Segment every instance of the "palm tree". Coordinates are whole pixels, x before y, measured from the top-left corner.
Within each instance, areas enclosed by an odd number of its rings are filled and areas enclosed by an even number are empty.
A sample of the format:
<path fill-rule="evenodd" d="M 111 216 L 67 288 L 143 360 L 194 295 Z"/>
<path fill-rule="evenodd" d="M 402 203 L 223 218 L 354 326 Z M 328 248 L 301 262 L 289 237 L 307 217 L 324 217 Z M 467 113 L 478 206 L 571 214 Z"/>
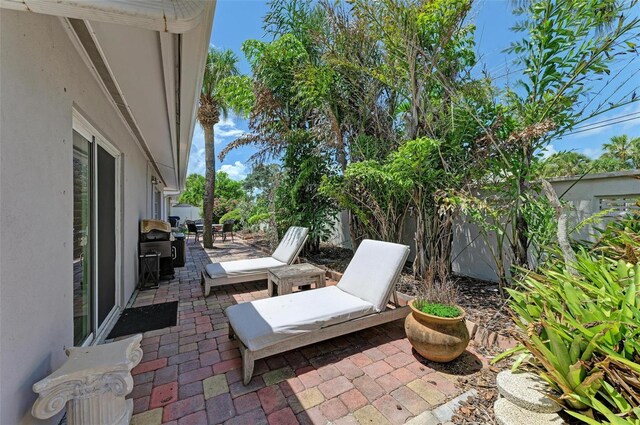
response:
<path fill-rule="evenodd" d="M 542 168 L 541 173 L 543 177 L 558 177 L 580 175 L 590 171 L 592 161 L 588 156 L 576 152 L 568 151 L 562 151 L 554 154 L 542 162 Z"/>
<path fill-rule="evenodd" d="M 218 123 L 221 115 L 226 118 L 229 110 L 232 106 L 229 100 L 221 89 L 222 84 L 225 79 L 240 74 L 237 67 L 238 57 L 230 50 L 219 50 L 211 47 L 207 56 L 204 73 L 202 90 L 200 95 L 197 119 L 204 130 L 205 142 L 206 182 L 203 206 L 204 212 L 203 223 L 204 221 L 203 242 L 205 248 L 213 248 L 212 227 L 215 187 L 215 168 L 214 125 Z"/>
<path fill-rule="evenodd" d="M 640 137 L 636 137 L 631 140 L 632 146 L 632 156 L 633 168 L 638 169 L 640 169 Z"/>
<path fill-rule="evenodd" d="M 610 142 L 602 144 L 606 152 L 605 155 L 620 159 L 622 162 L 627 163 L 633 156 L 633 151 L 634 145 L 638 143 L 637 138 L 631 139 L 626 135 L 620 135 L 611 137 Z"/>

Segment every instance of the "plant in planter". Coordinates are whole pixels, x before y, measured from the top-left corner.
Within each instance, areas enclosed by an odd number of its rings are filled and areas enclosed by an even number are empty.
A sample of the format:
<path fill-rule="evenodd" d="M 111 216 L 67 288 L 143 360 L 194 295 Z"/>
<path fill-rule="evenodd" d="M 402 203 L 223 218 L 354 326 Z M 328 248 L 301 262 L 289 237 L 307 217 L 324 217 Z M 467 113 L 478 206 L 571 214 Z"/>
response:
<path fill-rule="evenodd" d="M 640 289 L 640 260 L 637 255 L 640 250 L 638 234 L 640 215 L 630 215 L 611 222 L 597 235 L 597 241 L 590 246 L 586 244 L 578 248 L 570 269 L 564 259 L 560 257 L 534 272 L 529 271 L 514 289 L 509 290 L 511 297 L 510 303 L 516 323 L 521 330 L 521 345 L 496 357 L 493 362 L 520 352 L 513 369 L 525 365 L 532 368 L 560 394 L 556 401 L 563 404 L 569 414 L 589 424 L 640 425 Z"/>
<path fill-rule="evenodd" d="M 465 350 L 469 342 L 469 333 L 465 323 L 465 311 L 457 305 L 458 292 L 452 281 L 448 281 L 439 282 L 426 286 L 418 296 L 409 302 L 411 313 L 405 320 L 405 331 L 409 341 L 417 352 L 426 359 L 437 362 L 449 362 L 460 356 Z"/>

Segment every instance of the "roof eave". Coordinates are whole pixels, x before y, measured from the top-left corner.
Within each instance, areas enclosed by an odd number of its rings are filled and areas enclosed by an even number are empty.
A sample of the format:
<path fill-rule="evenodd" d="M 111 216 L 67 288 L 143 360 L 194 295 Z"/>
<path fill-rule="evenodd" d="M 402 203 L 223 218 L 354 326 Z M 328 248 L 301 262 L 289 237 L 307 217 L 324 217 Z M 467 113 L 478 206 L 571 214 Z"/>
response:
<path fill-rule="evenodd" d="M 89 20 L 127 25 L 162 32 L 181 34 L 196 28 L 206 14 L 205 9 L 209 6 L 207 1 L 187 0 L 135 0 L 124 2 L 119 0 L 84 1 L 80 0 L 0 0 L 0 8 L 10 9 L 85 20 Z"/>

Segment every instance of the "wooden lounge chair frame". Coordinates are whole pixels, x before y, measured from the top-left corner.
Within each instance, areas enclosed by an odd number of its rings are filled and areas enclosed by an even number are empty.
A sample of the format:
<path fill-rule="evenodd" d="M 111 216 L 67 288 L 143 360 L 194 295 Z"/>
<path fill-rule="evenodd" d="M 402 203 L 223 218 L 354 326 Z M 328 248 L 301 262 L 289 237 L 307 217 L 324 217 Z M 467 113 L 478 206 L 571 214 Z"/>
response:
<path fill-rule="evenodd" d="M 393 296 L 392 309 L 388 304 L 383 311 L 325 327 L 315 331 L 304 333 L 276 344 L 254 351 L 247 348 L 241 340 L 237 339 L 242 360 L 243 378 L 244 385 L 248 385 L 252 378 L 255 361 L 264 358 L 340 336 L 405 318 L 410 313 L 410 309 L 406 303 L 409 299 L 395 291 L 396 284 L 400 276 L 400 269 L 394 280 L 390 290 Z M 229 330 L 229 339 L 235 339 L 235 332 L 230 323 Z M 399 294 L 404 303 L 403 307 L 398 302 Z M 387 300 L 392 296 L 388 293 Z"/>
<path fill-rule="evenodd" d="M 211 288 L 221 286 L 238 283 L 261 280 L 268 280 L 268 270 L 267 269 L 255 273 L 236 276 L 227 276 L 215 278 L 209 277 L 205 270 L 201 270 L 201 285 L 203 289 L 204 297 L 208 297 L 210 293 Z M 306 242 L 308 237 L 307 234 L 295 254 L 287 265 L 292 264 L 298 260 L 298 257 Z"/>

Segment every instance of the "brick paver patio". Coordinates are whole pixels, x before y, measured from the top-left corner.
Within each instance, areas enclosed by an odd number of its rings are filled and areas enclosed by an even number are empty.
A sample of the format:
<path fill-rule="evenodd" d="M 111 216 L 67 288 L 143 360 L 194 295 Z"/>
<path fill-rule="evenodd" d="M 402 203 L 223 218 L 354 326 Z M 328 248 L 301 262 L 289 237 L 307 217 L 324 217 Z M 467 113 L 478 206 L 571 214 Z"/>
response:
<path fill-rule="evenodd" d="M 177 269 L 176 278 L 170 282 L 164 281 L 158 289 L 139 292 L 132 306 L 139 306 L 179 300 L 179 321 L 177 326 L 145 333 L 142 342 L 144 356 L 141 362 L 133 371 L 135 386 L 129 397 L 134 399 L 134 415 L 132 424 L 251 424 L 401 424 L 424 411 L 432 409 L 462 392 L 455 385 L 457 376 L 445 368 L 426 362 L 413 352 L 410 344 L 405 337 L 402 320 L 257 361 L 253 380 L 245 387 L 241 381 L 241 361 L 236 342 L 228 338 L 228 323 L 223 311 L 228 305 L 267 297 L 266 281 L 232 285 L 215 289 L 207 299 L 203 298 L 199 280 L 199 272 L 209 262 L 263 256 L 260 252 L 237 239 L 235 243 L 218 243 L 219 249 L 205 251 L 199 244 L 189 241 L 186 267 Z M 473 373 L 486 364 L 485 360 L 469 351 L 450 369 L 462 373 Z"/>

